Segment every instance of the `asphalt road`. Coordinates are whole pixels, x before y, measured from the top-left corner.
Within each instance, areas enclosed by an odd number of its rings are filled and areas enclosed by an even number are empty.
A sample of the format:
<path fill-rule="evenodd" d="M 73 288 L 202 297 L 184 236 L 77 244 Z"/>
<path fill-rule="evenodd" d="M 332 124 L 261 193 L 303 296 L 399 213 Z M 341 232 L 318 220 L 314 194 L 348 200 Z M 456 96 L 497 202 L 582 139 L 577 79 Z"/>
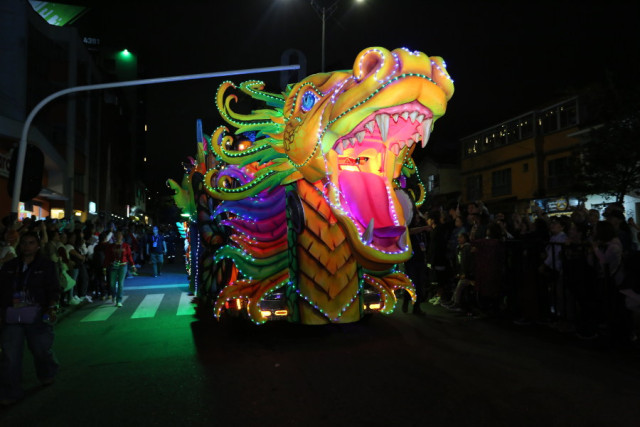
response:
<path fill-rule="evenodd" d="M 83 305 L 68 314 L 57 324 L 55 350 L 62 367 L 55 384 L 45 388 L 38 384 L 28 355 L 24 370 L 25 399 L 0 411 L 0 426 L 328 426 L 640 426 L 640 353 L 578 340 L 541 327 L 519 327 L 501 319 L 469 319 L 425 303 L 426 316 L 395 313 L 389 316 L 377 315 L 359 323 L 315 327 L 276 323 L 260 326 L 197 321 L 191 314 L 184 271 L 179 263 L 170 265 L 160 278 L 151 278 L 149 269 L 142 269 L 142 275 L 127 281 L 124 292 L 127 296 L 122 309 L 101 303 Z"/>

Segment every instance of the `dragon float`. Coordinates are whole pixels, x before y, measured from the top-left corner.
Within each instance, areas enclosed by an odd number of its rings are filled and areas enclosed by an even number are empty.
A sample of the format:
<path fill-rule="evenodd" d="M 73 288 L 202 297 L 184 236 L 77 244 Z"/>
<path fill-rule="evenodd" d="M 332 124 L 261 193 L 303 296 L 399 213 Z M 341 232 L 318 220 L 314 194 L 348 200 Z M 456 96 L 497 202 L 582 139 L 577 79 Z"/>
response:
<path fill-rule="evenodd" d="M 192 219 L 190 273 L 196 298 L 203 307 L 208 300 L 215 318 L 233 312 L 242 313 L 258 324 L 277 318 L 305 324 L 347 323 L 357 321 L 370 312 L 392 313 L 397 301 L 396 293 L 406 290 L 415 302 L 414 284 L 398 267 L 412 256 L 407 227 L 415 205 L 419 206 L 425 198 L 411 154 L 418 145 L 425 147 L 437 119 L 443 115 L 455 88 L 442 59 L 402 48 L 391 51 L 377 46 L 360 51 L 351 70 L 315 74 L 279 93 L 266 92 L 262 81 L 247 81 L 237 86 L 230 82 L 221 83 L 215 100 L 222 118 L 236 131 L 221 126 L 208 138 L 198 127 L 198 157 L 187 163 L 182 186 L 169 179 L 176 203 Z M 245 114 L 234 111 L 240 93 L 265 107 Z"/>

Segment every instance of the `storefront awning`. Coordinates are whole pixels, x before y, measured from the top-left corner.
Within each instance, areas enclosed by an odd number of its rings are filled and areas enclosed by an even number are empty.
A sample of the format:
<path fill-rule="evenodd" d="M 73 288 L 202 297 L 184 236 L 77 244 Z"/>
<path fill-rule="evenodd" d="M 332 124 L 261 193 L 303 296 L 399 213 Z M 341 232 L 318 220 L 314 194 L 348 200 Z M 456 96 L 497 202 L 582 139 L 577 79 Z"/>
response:
<path fill-rule="evenodd" d="M 43 188 L 40 192 L 37 197 L 43 198 L 49 200 L 61 200 L 65 201 L 69 198 L 61 193 L 60 193 L 48 188 Z"/>

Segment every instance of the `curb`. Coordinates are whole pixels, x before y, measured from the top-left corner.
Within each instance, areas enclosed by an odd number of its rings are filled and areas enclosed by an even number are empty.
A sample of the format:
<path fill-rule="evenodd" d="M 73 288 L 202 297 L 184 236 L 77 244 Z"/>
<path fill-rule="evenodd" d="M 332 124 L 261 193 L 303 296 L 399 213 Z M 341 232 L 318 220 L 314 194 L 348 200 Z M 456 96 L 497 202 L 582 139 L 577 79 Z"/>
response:
<path fill-rule="evenodd" d="M 67 316 L 81 307 L 89 304 L 88 302 L 83 300 L 83 301 L 76 305 L 69 305 L 66 307 L 61 307 L 57 313 L 57 318 L 55 323 L 57 324 L 58 323 Z"/>

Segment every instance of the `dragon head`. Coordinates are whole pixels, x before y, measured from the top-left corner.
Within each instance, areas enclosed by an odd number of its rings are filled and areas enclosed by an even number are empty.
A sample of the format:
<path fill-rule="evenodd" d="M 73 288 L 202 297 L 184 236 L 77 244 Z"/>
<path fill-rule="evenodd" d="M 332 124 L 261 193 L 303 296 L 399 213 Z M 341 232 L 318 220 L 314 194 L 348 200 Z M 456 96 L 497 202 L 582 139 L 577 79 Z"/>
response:
<path fill-rule="evenodd" d="M 288 316 L 304 323 L 347 322 L 360 319 L 368 294 L 376 294 L 383 305 L 380 311 L 391 312 L 397 300 L 394 292 L 405 290 L 415 298 L 415 291 L 410 279 L 393 266 L 409 260 L 411 249 L 407 236 L 412 210 L 406 179 L 418 174 L 411 156 L 417 145 L 426 145 L 436 120 L 443 115 L 454 88 L 442 59 L 403 49 L 389 50 L 376 47 L 363 50 L 357 57 L 352 70 L 313 75 L 277 94 L 264 91 L 264 82 L 251 80 L 236 86 L 231 82 L 223 82 L 217 92 L 216 103 L 223 119 L 236 129 L 235 136 L 250 133 L 256 137 L 245 144 L 236 144 L 227 127 L 219 126 L 211 137 L 211 149 L 224 168 L 208 168 L 201 185 L 209 197 L 221 201 L 209 214 L 230 230 L 229 243 L 216 250 L 213 261 L 230 260 L 240 276 L 226 284 L 217 296 L 215 309 L 218 315 L 233 298 L 239 306 L 246 305 L 252 319 L 263 323 L 262 301 L 278 289 L 285 289 Z M 231 106 L 237 102 L 236 89 L 265 104 L 267 108 L 241 113 Z"/>
<path fill-rule="evenodd" d="M 399 179 L 405 165 L 412 164 L 411 155 L 417 145 L 426 146 L 436 120 L 445 113 L 446 106 L 454 91 L 453 82 L 446 70 L 443 58 L 427 56 L 423 53 L 400 49 L 391 51 L 378 47 L 364 49 L 356 58 L 352 71 L 342 71 L 312 75 L 291 88 L 283 110 L 284 115 L 283 148 L 289 160 L 308 182 L 320 184 L 334 215 L 346 230 L 361 264 L 367 267 L 378 267 L 382 258 L 385 264 L 405 261 L 411 255 L 406 232 L 411 216 L 411 203 Z"/>

